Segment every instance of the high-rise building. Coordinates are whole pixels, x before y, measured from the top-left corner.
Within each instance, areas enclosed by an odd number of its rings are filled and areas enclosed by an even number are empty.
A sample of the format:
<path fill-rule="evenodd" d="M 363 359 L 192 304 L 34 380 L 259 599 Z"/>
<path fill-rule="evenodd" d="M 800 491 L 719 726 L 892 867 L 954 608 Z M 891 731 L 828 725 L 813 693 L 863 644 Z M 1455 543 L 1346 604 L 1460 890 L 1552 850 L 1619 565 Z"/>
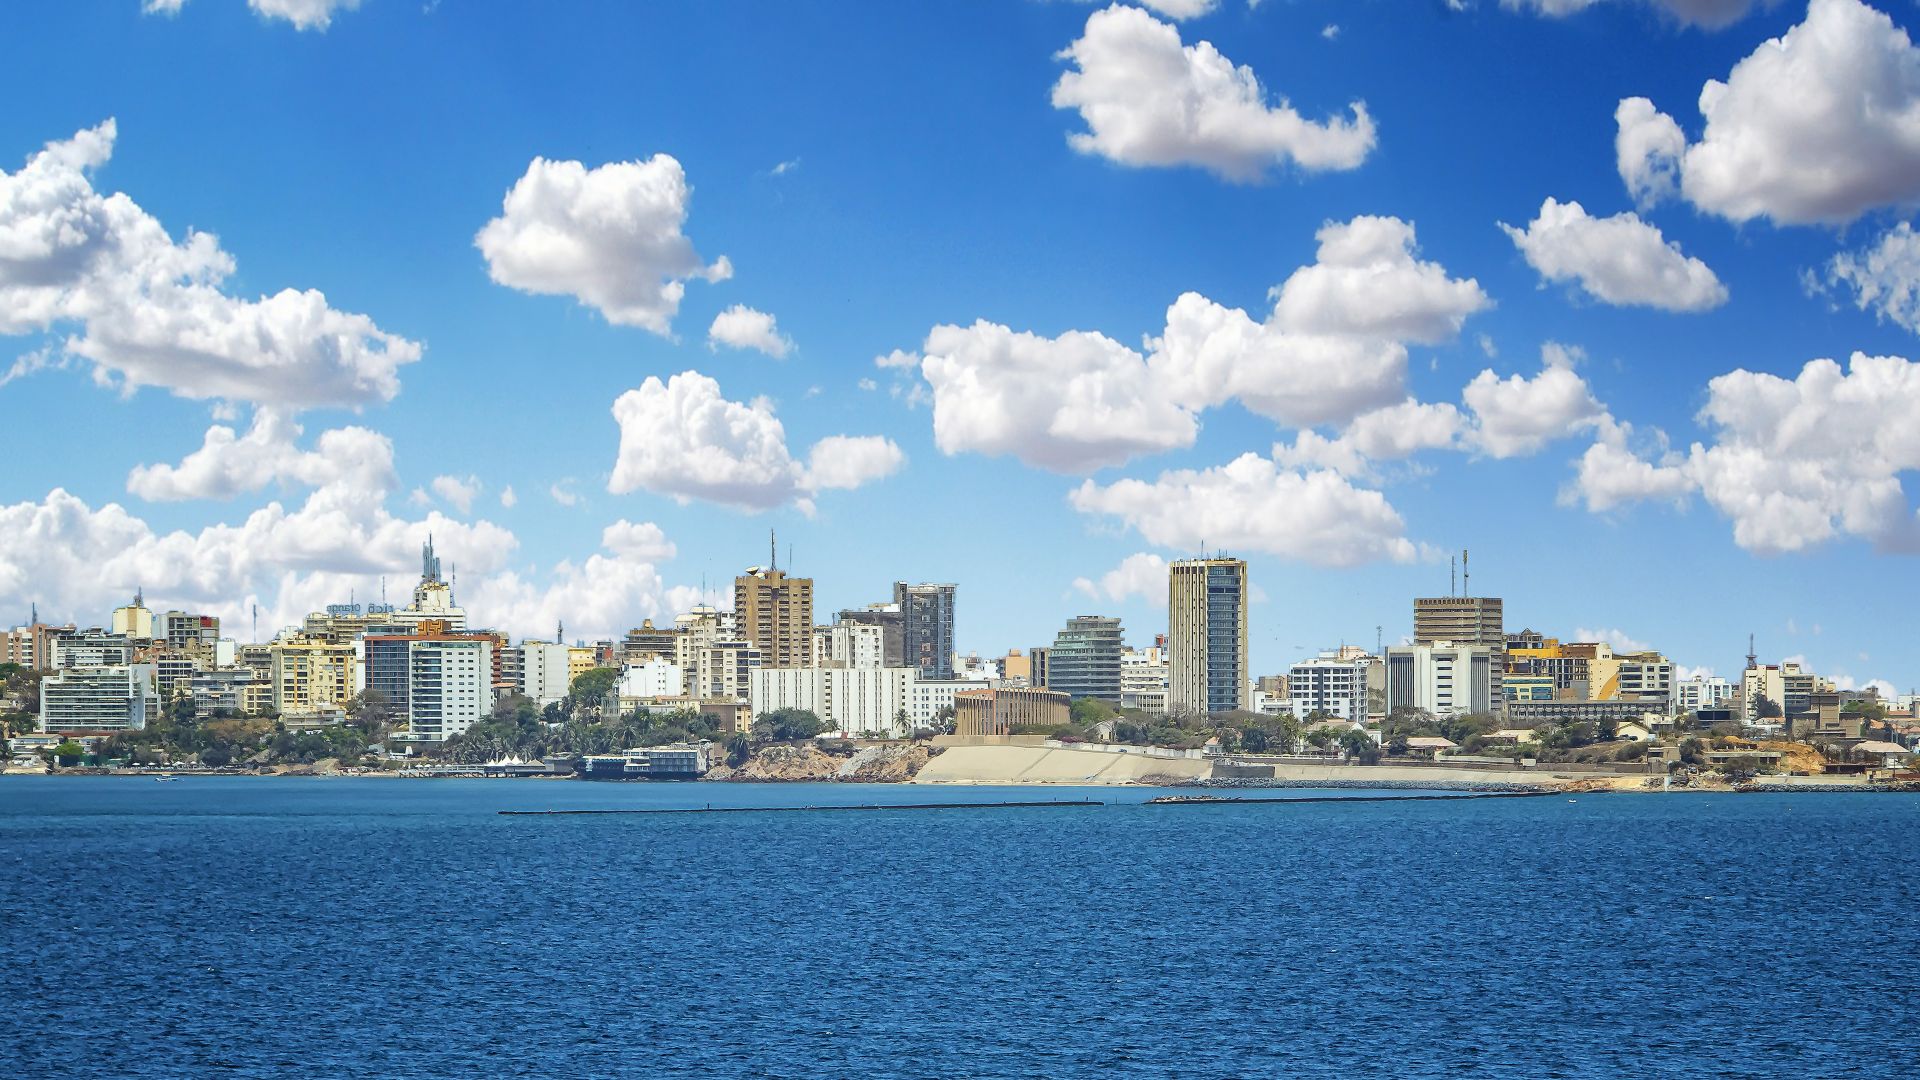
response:
<path fill-rule="evenodd" d="M 837 623 L 831 626 L 815 629 L 813 651 L 815 665 L 825 667 L 884 668 L 884 629 L 878 626 L 855 623 Z"/>
<path fill-rule="evenodd" d="M 1125 650 L 1121 620 L 1113 617 L 1079 616 L 1070 619 L 1056 637 L 1048 655 L 1047 688 L 1065 693 L 1074 698 L 1093 698 L 1116 703 L 1120 700 L 1121 657 Z"/>
<path fill-rule="evenodd" d="M 1367 676 L 1372 664 L 1360 659 L 1341 659 L 1335 651 L 1327 651 L 1314 658 L 1293 664 L 1288 672 L 1289 706 L 1294 715 L 1301 719 L 1320 716 L 1349 720 L 1363 719 L 1367 713 Z"/>
<path fill-rule="evenodd" d="M 1169 572 L 1168 710 L 1180 712 L 1219 713 L 1250 709 L 1250 673 L 1248 664 L 1247 565 L 1244 560 L 1219 558 L 1174 561 Z"/>
<path fill-rule="evenodd" d="M 135 647 L 128 635 L 119 633 L 110 634 L 94 628 L 82 632 L 62 634 L 51 638 L 51 667 L 55 669 L 125 665 L 133 662 Z"/>
<path fill-rule="evenodd" d="M 883 667 L 905 666 L 904 629 L 904 616 L 898 604 L 870 604 L 863 608 L 842 610 L 835 617 L 835 624 L 852 624 L 877 627 L 882 631 Z"/>
<path fill-rule="evenodd" d="M 131 604 L 113 610 L 111 627 L 113 633 L 140 640 L 152 639 L 155 635 L 155 622 L 153 613 L 144 606 L 143 593 L 137 590 Z"/>
<path fill-rule="evenodd" d="M 1492 650 L 1482 645 L 1466 645 L 1443 642 L 1385 649 L 1386 708 L 1390 714 L 1395 708 L 1412 707 L 1439 717 L 1489 713 L 1494 709 L 1496 683 Z"/>
<path fill-rule="evenodd" d="M 461 632 L 466 628 L 466 616 L 464 610 L 456 605 L 453 595 L 452 584 L 441 577 L 441 563 L 434 550 L 430 535 L 422 549 L 422 578 L 413 591 L 410 605 L 391 614 L 391 618 L 401 622 L 415 624 L 428 619 L 444 622 L 452 632 Z"/>
<path fill-rule="evenodd" d="M 570 686 L 569 662 L 571 649 L 562 643 L 526 641 L 520 645 L 521 692 L 537 705 L 542 707 L 562 700 L 567 696 Z"/>
<path fill-rule="evenodd" d="M 1414 599 L 1413 605 L 1413 645 L 1426 645 L 1447 642 L 1457 645 L 1475 645 L 1487 648 L 1497 664 L 1504 669 L 1506 642 L 1503 626 L 1503 600 L 1495 597 L 1447 596 Z"/>
<path fill-rule="evenodd" d="M 900 610 L 902 621 L 902 660 L 905 666 L 917 668 L 922 679 L 947 680 L 954 677 L 953 658 L 955 653 L 954 616 L 956 586 L 952 584 L 926 584 L 912 585 L 897 581 L 893 587 L 893 604 Z"/>
<path fill-rule="evenodd" d="M 640 664 L 651 658 L 660 658 L 671 662 L 676 654 L 676 643 L 680 633 L 678 627 L 657 629 L 649 618 L 641 626 L 628 631 L 621 645 L 620 660 L 622 665 Z"/>
<path fill-rule="evenodd" d="M 354 644 L 305 639 L 273 642 L 270 649 L 271 678 L 274 710 L 281 714 L 317 712 L 344 707 L 357 691 L 360 682 L 358 670 L 359 663 Z"/>
<path fill-rule="evenodd" d="M 734 616 L 740 632 L 759 652 L 762 665 L 770 667 L 810 667 L 813 624 L 813 581 L 808 578 L 792 578 L 776 567 L 752 567 L 734 581 Z"/>

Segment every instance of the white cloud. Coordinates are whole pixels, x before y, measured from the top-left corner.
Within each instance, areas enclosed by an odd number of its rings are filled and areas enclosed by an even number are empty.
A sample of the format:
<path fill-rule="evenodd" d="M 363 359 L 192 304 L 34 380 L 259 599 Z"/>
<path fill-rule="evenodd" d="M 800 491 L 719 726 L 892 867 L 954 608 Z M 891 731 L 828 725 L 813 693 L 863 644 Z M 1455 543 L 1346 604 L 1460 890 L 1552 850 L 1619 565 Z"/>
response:
<path fill-rule="evenodd" d="M 1863 310 L 1871 309 L 1877 317 L 1920 334 L 1920 238 L 1907 222 L 1901 222 L 1884 234 L 1873 247 L 1859 252 L 1844 252 L 1834 257 L 1828 268 L 1828 281 L 1833 285 L 1850 287 L 1857 307 Z"/>
<path fill-rule="evenodd" d="M 395 480 L 392 445 L 386 436 L 359 426 L 322 432 L 312 451 L 302 451 L 295 445 L 303 430 L 287 415 L 275 409 L 256 409 L 249 431 L 242 437 L 231 427 L 215 424 L 206 431 L 202 445 L 176 465 L 158 464 L 136 466 L 128 475 L 127 490 L 148 501 L 227 499 L 275 484 L 325 488 L 345 487 L 362 492 L 389 491 Z"/>
<path fill-rule="evenodd" d="M 1321 35 L 1325 40 L 1332 41 L 1337 39 L 1341 31 L 1341 27 L 1336 24 L 1328 24 L 1321 30 Z"/>
<path fill-rule="evenodd" d="M 1652 645 L 1632 638 L 1619 629 L 1595 629 L 1580 627 L 1575 630 L 1575 640 L 1582 642 L 1602 642 L 1608 644 L 1616 653 L 1636 653 L 1652 651 Z"/>
<path fill-rule="evenodd" d="M 1715 671 L 1712 667 L 1704 666 L 1695 667 L 1682 664 L 1676 664 L 1674 670 L 1674 678 L 1676 682 L 1690 682 L 1697 678 L 1705 680 L 1716 678 Z"/>
<path fill-rule="evenodd" d="M 905 464 L 905 455 L 893 440 L 880 436 L 836 436 L 824 437 L 811 448 L 802 484 L 807 490 L 853 489 L 894 474 Z"/>
<path fill-rule="evenodd" d="M 470 475 L 464 479 L 450 475 L 438 475 L 431 481 L 430 486 L 433 492 L 443 501 L 465 515 L 471 512 L 473 503 L 483 487 L 477 477 Z"/>
<path fill-rule="evenodd" d="M 1496 459 L 1533 454 L 1549 441 L 1597 427 L 1610 418 L 1605 408 L 1595 399 L 1586 381 L 1574 370 L 1579 351 L 1550 342 L 1542 350 L 1543 370 L 1530 379 L 1517 374 L 1502 380 L 1491 369 L 1480 372 L 1461 393 L 1476 423 L 1471 438 L 1477 448 Z"/>
<path fill-rule="evenodd" d="M 512 485 L 506 485 L 499 494 L 499 501 L 502 508 L 511 509 L 517 505 L 518 497 Z"/>
<path fill-rule="evenodd" d="M 96 508 L 58 488 L 40 501 L 0 506 L 0 606 L 15 607 L 38 601 L 44 614 L 93 623 L 135 587 L 143 587 L 150 602 L 221 615 L 233 628 L 245 627 L 250 604 L 259 603 L 266 629 L 292 622 L 325 603 L 343 600 L 349 588 L 370 589 L 382 573 L 404 577 L 416 568 L 420 543 L 431 533 L 443 555 L 461 567 L 483 573 L 501 568 L 517 543 L 512 534 L 486 521 L 467 523 L 433 512 L 418 520 L 400 519 L 384 509 L 393 476 L 390 457 L 366 452 L 369 443 L 390 454 L 385 438 L 353 428 L 323 434 L 314 456 L 340 458 L 328 469 L 313 465 L 311 475 L 325 477 L 295 509 L 274 500 L 237 524 L 213 524 L 197 531 L 159 532 L 115 502 Z M 342 440 L 360 443 L 350 452 L 341 451 Z"/>
<path fill-rule="evenodd" d="M 1739 369 L 1712 379 L 1700 420 L 1714 429 L 1713 442 L 1694 442 L 1686 456 L 1670 455 L 1658 465 L 1638 459 L 1650 477 L 1643 495 L 1631 489 L 1591 494 L 1589 472 L 1583 467 L 1579 488 L 1591 508 L 1605 509 L 1639 497 L 1681 498 L 1690 489 L 1734 524 L 1734 540 L 1743 548 L 1768 555 L 1805 550 L 1842 536 L 1859 538 L 1887 551 L 1920 551 L 1920 524 L 1904 493 L 1900 474 L 1920 468 L 1920 431 L 1909 421 L 1920 412 L 1920 366 L 1901 357 L 1853 354 L 1846 370 L 1830 359 L 1810 360 L 1793 380 Z M 1614 456 L 1620 467 L 1632 467 L 1631 455 Z"/>
<path fill-rule="evenodd" d="M 1450 279 L 1441 265 L 1415 260 L 1414 227 L 1395 218 L 1362 217 L 1322 226 L 1318 262 L 1298 270 L 1273 291 L 1276 307 L 1265 323 L 1195 293 L 1184 293 L 1167 309 L 1163 333 L 1145 342 L 1145 354 L 1097 332 L 1071 331 L 1049 339 L 982 320 L 970 327 L 940 326 L 931 331 L 920 353 L 896 351 L 875 361 L 884 369 L 905 370 L 917 365 L 933 395 L 936 444 L 948 455 L 967 451 L 1011 457 L 1065 474 L 1083 472 L 1194 443 L 1201 411 L 1234 402 L 1288 426 L 1338 424 L 1405 399 L 1406 349 L 1401 340 L 1438 341 L 1456 332 L 1465 317 L 1490 303 L 1475 281 Z"/>
<path fill-rule="evenodd" d="M 1630 425 L 1602 423 L 1600 438 L 1578 458 L 1576 476 L 1563 501 L 1580 500 L 1590 512 L 1600 513 L 1635 502 L 1653 500 L 1682 503 L 1695 488 L 1684 466 L 1684 459 L 1662 452 L 1659 462 L 1647 460 L 1629 448 L 1627 441 L 1631 434 Z"/>
<path fill-rule="evenodd" d="M 1680 192 L 1698 208 L 1738 223 L 1765 216 L 1778 224 L 1845 223 L 1876 207 L 1920 203 L 1920 51 L 1890 17 L 1856 0 L 1811 0 L 1805 21 L 1762 45 L 1735 66 L 1725 81 L 1708 80 L 1697 102 L 1706 123 L 1702 137 L 1676 157 L 1673 121 L 1631 99 L 1621 104 L 1619 144 L 1623 179 L 1636 194 L 1659 194 L 1670 171 L 1678 176 Z"/>
<path fill-rule="evenodd" d="M 774 316 L 737 303 L 718 314 L 708 330 L 708 347 L 717 349 L 721 344 L 737 349 L 752 349 L 777 359 L 784 359 L 793 347 L 792 340 L 779 333 Z"/>
<path fill-rule="evenodd" d="M 780 161 L 770 171 L 770 175 L 777 177 L 787 175 L 797 170 L 802 165 L 799 158 Z"/>
<path fill-rule="evenodd" d="M 186 0 L 142 0 L 142 14 L 160 14 L 170 16 L 178 15 Z"/>
<path fill-rule="evenodd" d="M 804 511 L 812 509 L 806 493 L 825 488 L 853 488 L 892 473 L 904 459 L 897 446 L 884 438 L 832 436 L 814 445 L 808 469 L 789 453 L 783 426 L 767 398 L 745 403 L 725 399 L 716 380 L 695 371 L 686 371 L 663 382 L 655 376 L 617 398 L 611 410 L 621 430 L 620 445 L 608 487 L 616 495 L 642 489 L 687 502 L 695 498 L 756 512 L 793 502 Z"/>
<path fill-rule="evenodd" d="M 1221 467 L 1163 472 L 1154 482 L 1126 478 L 1105 486 L 1086 481 L 1070 495 L 1070 504 L 1081 513 L 1115 516 L 1152 544 L 1186 551 L 1203 546 L 1270 554 L 1323 566 L 1350 566 L 1379 560 L 1412 561 L 1418 551 L 1404 535 L 1404 522 L 1380 492 L 1357 488 L 1331 470 L 1302 473 L 1279 468 L 1272 460 L 1248 453 Z"/>
<path fill-rule="evenodd" d="M 1144 356 L 1103 335 L 1077 331 L 1047 338 L 981 320 L 969 327 L 935 326 L 926 339 L 920 370 L 932 389 L 935 444 L 948 455 L 964 452 L 1013 456 L 1030 465 L 1070 474 L 1118 463 L 1138 455 L 1192 444 L 1198 426 L 1191 412 L 1156 391 Z M 894 367 L 898 353 L 883 360 Z"/>
<path fill-rule="evenodd" d="M 264 17 L 283 19 L 293 24 L 298 30 L 327 30 L 335 12 L 356 10 L 362 0 L 248 0 L 249 7 Z"/>
<path fill-rule="evenodd" d="M 549 496 L 554 502 L 563 507 L 572 508 L 578 506 L 582 500 L 580 495 L 572 489 L 572 479 L 568 478 L 553 483 L 549 488 Z"/>
<path fill-rule="evenodd" d="M 580 162 L 535 158 L 504 198 L 502 215 L 488 222 L 474 237 L 495 282 L 529 293 L 572 296 L 600 311 L 611 323 L 639 327 L 668 336 L 689 278 L 722 281 L 733 273 L 726 257 L 705 265 L 683 232 L 692 190 L 677 159 L 658 153 L 648 161 L 622 161 L 588 169 Z"/>
<path fill-rule="evenodd" d="M 602 534 L 602 547 L 622 557 L 647 561 L 665 561 L 677 557 L 677 547 L 657 524 L 650 522 L 634 523 L 621 519 L 605 527 Z"/>
<path fill-rule="evenodd" d="M 1320 124 L 1306 119 L 1283 99 L 1272 103 L 1250 68 L 1235 65 L 1207 41 L 1184 47 L 1177 29 L 1140 9 L 1116 5 L 1091 14 L 1082 37 L 1058 54 L 1075 68 L 1062 74 L 1051 93 L 1054 107 L 1077 109 L 1089 130 L 1068 135 L 1073 149 L 1131 166 L 1196 165 L 1231 180 L 1251 182 L 1290 162 L 1305 170 L 1357 168 L 1375 145 L 1375 124 L 1360 101 L 1350 104 L 1351 119 L 1336 117 Z"/>
<path fill-rule="evenodd" d="M 1727 26 L 1746 16 L 1761 0 L 1639 0 L 1647 5 L 1667 14 L 1683 24 L 1715 29 Z M 1604 0 L 1501 0 L 1502 6 L 1510 9 L 1529 10 L 1551 17 L 1562 17 L 1582 12 Z"/>
<path fill-rule="evenodd" d="M 1458 408 L 1448 403 L 1423 403 L 1411 398 L 1402 402 L 1355 417 L 1336 438 L 1330 439 L 1308 429 L 1298 433 L 1292 445 L 1280 444 L 1274 447 L 1274 459 L 1283 466 L 1328 468 L 1349 476 L 1365 477 L 1371 474 L 1371 462 L 1406 459 L 1422 451 L 1458 449 L 1468 426 Z"/>
<path fill-rule="evenodd" d="M 1686 137 L 1672 117 L 1658 111 L 1649 98 L 1631 97 L 1621 100 L 1616 109 L 1616 163 L 1619 174 L 1637 205 L 1645 209 L 1664 199 L 1676 196 L 1680 191 L 1681 162 L 1686 150 Z"/>
<path fill-rule="evenodd" d="M 1072 587 L 1090 598 L 1118 603 L 1137 596 L 1156 607 L 1165 607 L 1169 601 L 1169 564 L 1161 555 L 1150 553 L 1136 553 L 1125 558 L 1115 567 L 1103 573 L 1097 580 L 1081 577 L 1075 579 Z"/>
<path fill-rule="evenodd" d="M 367 316 L 333 310 L 319 291 L 289 289 L 251 301 L 228 296 L 220 287 L 236 265 L 211 233 L 193 232 L 177 244 L 159 222 L 122 193 L 102 196 L 87 175 L 110 159 L 118 128 L 112 119 L 34 154 L 17 173 L 0 173 L 0 334 L 43 332 L 67 325 L 80 328 L 62 343 L 67 353 L 94 363 L 96 381 L 130 390 L 143 386 L 163 387 L 184 398 L 241 400 L 293 409 L 330 405 L 357 406 L 391 399 L 399 390 L 398 367 L 419 359 L 420 345 L 380 330 Z"/>
<path fill-rule="evenodd" d="M 1441 264 L 1418 260 L 1414 224 L 1394 217 L 1361 214 L 1347 222 L 1325 222 L 1315 235 L 1319 245 L 1315 263 L 1298 269 L 1277 289 L 1272 322 L 1292 332 L 1311 335 L 1373 337 L 1432 344 L 1454 337 L 1467 317 L 1491 305 L 1475 279 L 1451 279 Z"/>
<path fill-rule="evenodd" d="M 1525 230 L 1499 223 L 1533 268 L 1549 282 L 1576 281 L 1586 293 L 1608 304 L 1648 306 L 1675 312 L 1701 312 L 1717 307 L 1726 302 L 1727 290 L 1704 261 L 1684 255 L 1677 244 L 1667 242 L 1658 228 L 1641 220 L 1637 214 L 1625 212 L 1605 218 L 1590 217 L 1578 202 L 1559 203 L 1549 196 Z"/>
<path fill-rule="evenodd" d="M 1141 5 L 1171 19 L 1185 20 L 1202 16 L 1210 13 L 1216 8 L 1218 0 L 1139 0 Z"/>

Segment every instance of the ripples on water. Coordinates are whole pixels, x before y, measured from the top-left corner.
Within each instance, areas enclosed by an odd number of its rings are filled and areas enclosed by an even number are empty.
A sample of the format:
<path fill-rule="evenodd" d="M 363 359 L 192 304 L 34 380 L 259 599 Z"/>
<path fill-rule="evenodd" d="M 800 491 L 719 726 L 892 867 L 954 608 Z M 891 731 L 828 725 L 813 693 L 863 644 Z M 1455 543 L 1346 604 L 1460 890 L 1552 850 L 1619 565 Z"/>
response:
<path fill-rule="evenodd" d="M 0 782 L 0 907 L 8 916 L 0 1055 L 14 1076 L 507 1076 L 1188 1077 L 1294 1075 L 1688 1076 L 1915 1076 L 1914 904 L 1920 798 L 1901 796 L 1625 796 L 1443 802 L 806 814 L 501 818 L 498 808 L 980 799 L 982 790 L 600 785 L 504 781 L 92 780 L 9 778 Z"/>

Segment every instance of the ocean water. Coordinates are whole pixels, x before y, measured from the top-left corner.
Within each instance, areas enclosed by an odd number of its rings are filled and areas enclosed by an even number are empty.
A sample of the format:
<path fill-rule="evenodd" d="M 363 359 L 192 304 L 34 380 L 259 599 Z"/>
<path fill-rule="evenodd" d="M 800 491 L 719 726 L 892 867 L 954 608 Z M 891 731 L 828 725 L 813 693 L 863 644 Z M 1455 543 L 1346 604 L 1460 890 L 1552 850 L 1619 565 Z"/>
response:
<path fill-rule="evenodd" d="M 0 779 L 0 1061 L 17 1077 L 596 1076 L 916 1077 L 1585 1076 L 1919 1076 L 1915 900 L 1920 883 L 1920 796 L 1683 794 L 1185 807 L 1141 806 L 1153 791 L 211 778 L 180 779 Z M 964 801 L 998 798 L 1107 799 L 1103 807 L 838 813 L 504 817 L 499 809 Z"/>

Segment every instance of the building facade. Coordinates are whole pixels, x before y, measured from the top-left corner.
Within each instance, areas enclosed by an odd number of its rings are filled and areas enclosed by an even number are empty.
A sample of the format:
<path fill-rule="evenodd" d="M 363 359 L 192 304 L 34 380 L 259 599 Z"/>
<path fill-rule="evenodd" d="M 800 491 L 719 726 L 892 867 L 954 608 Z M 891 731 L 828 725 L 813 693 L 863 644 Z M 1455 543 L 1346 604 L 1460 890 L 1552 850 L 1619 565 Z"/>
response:
<path fill-rule="evenodd" d="M 1335 653 L 1329 652 L 1291 666 L 1288 673 L 1288 706 L 1296 717 L 1304 720 L 1317 715 L 1347 720 L 1363 719 L 1366 714 L 1366 681 L 1368 664 L 1358 659 L 1340 660 Z"/>
<path fill-rule="evenodd" d="M 145 664 L 119 664 L 113 665 L 66 668 L 41 681 L 40 691 L 39 731 L 51 734 L 134 730 L 143 729 L 158 718 L 160 704 L 153 667 Z"/>
<path fill-rule="evenodd" d="M 1115 703 L 1120 699 L 1120 658 L 1125 650 L 1121 620 L 1113 617 L 1078 616 L 1069 620 L 1056 637 L 1048 655 L 1047 688 L 1061 691 L 1073 698 L 1094 698 Z"/>
<path fill-rule="evenodd" d="M 521 685 L 520 692 L 541 707 L 561 701 L 568 695 L 571 681 L 570 668 L 571 650 L 564 644 L 552 642 L 526 641 L 520 646 Z"/>
<path fill-rule="evenodd" d="M 807 709 L 831 725 L 836 732 L 853 737 L 900 738 L 909 734 L 912 722 L 909 706 L 911 686 L 917 681 L 917 668 L 860 668 L 830 667 L 782 668 L 762 667 L 751 672 L 749 698 L 755 718 L 780 709 Z"/>
<path fill-rule="evenodd" d="M 1496 705 L 1493 650 L 1481 645 L 1464 645 L 1443 641 L 1430 644 L 1387 648 L 1385 654 L 1386 708 L 1390 714 L 1394 709 L 1412 707 L 1438 717 L 1491 713 Z"/>
<path fill-rule="evenodd" d="M 1041 689 L 1003 687 L 960 691 L 954 698 L 955 735 L 976 737 L 1013 734 L 1020 731 L 1042 732 L 1068 724 L 1070 720 L 1070 697 L 1065 693 Z"/>
<path fill-rule="evenodd" d="M 806 667 L 812 664 L 813 608 L 813 581 L 808 578 L 793 578 L 776 568 L 752 567 L 734 581 L 734 615 L 739 631 L 758 651 L 762 665 L 769 667 Z"/>
<path fill-rule="evenodd" d="M 1503 599 L 1494 597 L 1448 596 L 1442 597 L 1416 598 L 1413 603 L 1413 645 L 1430 645 L 1445 641 L 1454 645 L 1477 645 L 1488 649 L 1498 672 L 1504 672 L 1507 639 L 1504 630 Z"/>
<path fill-rule="evenodd" d="M 1169 665 L 1166 651 L 1156 646 L 1141 650 L 1129 650 L 1122 653 L 1119 707 L 1127 709 L 1137 709 L 1154 714 L 1165 714 L 1169 705 Z"/>
<path fill-rule="evenodd" d="M 927 584 L 911 585 L 897 581 L 893 587 L 893 604 L 901 614 L 902 664 L 917 669 L 920 679 L 945 680 L 954 678 L 953 659 L 956 651 L 954 631 L 956 586 L 952 584 Z"/>
<path fill-rule="evenodd" d="M 1248 662 L 1248 612 L 1247 563 L 1238 559 L 1195 559 L 1174 561 L 1169 571 L 1168 674 L 1167 706 L 1171 711 L 1206 714 L 1250 710 L 1251 677 Z"/>

